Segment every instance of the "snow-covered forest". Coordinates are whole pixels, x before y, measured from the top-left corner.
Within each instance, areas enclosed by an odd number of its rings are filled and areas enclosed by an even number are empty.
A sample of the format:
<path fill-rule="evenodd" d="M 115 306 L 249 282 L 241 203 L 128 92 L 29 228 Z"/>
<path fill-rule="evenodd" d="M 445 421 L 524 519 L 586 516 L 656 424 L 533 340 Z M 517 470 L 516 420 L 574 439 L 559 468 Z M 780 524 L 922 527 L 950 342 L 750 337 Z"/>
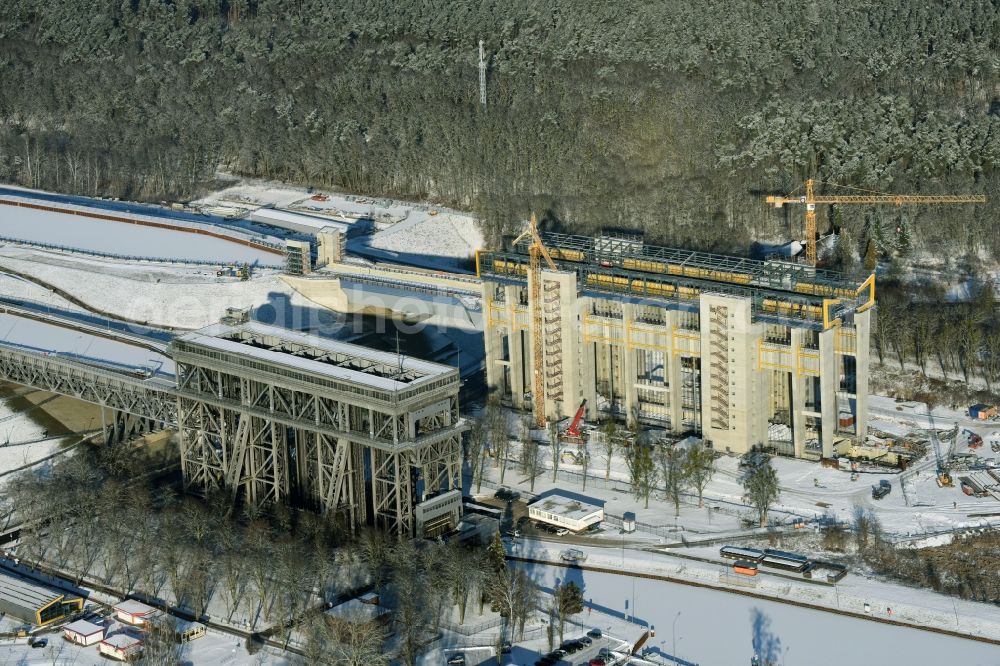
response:
<path fill-rule="evenodd" d="M 90 0 L 68 3 L 8 0 L 0 7 L 0 180 L 49 189 L 154 200 L 192 197 L 218 170 L 368 193 L 436 200 L 480 212 L 494 237 L 532 209 L 545 213 L 548 225 L 586 232 L 607 226 L 640 228 L 658 242 L 743 253 L 752 239 L 782 240 L 801 232 L 801 209 L 768 209 L 763 194 L 792 191 L 807 177 L 893 192 L 1000 194 L 996 167 L 1000 160 L 1000 12 L 991 0 L 911 2 L 903 0 L 663 2 L 413 0 L 405 3 L 364 0 Z M 957 255 L 998 246 L 990 206 L 942 206 L 907 210 L 853 206 L 821 211 L 820 230 L 845 227 L 853 252 L 838 252 L 834 261 L 864 256 L 873 240 L 880 255 L 931 249 Z M 478 105 L 477 40 L 486 41 L 488 107 Z M 904 247 L 887 230 L 900 228 Z"/>

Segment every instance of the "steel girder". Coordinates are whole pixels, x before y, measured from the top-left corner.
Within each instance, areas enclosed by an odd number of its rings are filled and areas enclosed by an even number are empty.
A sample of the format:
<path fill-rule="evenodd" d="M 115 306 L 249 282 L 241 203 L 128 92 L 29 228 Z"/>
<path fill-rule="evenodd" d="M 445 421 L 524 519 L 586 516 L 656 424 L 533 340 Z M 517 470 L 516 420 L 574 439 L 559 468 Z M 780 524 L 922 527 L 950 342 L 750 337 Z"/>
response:
<path fill-rule="evenodd" d="M 7 381 L 75 398 L 117 411 L 165 424 L 175 424 L 177 419 L 171 388 L 151 383 L 147 380 L 89 366 L 79 362 L 32 352 L 0 348 L 0 377 Z"/>

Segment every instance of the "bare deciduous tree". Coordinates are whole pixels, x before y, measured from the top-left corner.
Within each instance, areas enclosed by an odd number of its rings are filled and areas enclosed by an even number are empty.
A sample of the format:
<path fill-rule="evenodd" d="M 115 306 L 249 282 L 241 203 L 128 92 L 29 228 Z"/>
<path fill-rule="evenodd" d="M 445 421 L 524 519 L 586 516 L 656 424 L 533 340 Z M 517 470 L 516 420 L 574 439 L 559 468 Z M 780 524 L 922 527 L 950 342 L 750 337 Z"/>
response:
<path fill-rule="evenodd" d="M 644 499 L 644 508 L 648 508 L 649 496 L 655 488 L 658 476 L 657 469 L 653 456 L 653 447 L 637 442 L 625 448 L 625 458 L 629 470 L 633 493 L 637 499 Z"/>
<path fill-rule="evenodd" d="M 686 461 L 686 450 L 678 446 L 676 442 L 662 442 L 656 445 L 656 459 L 660 468 L 660 478 L 664 485 L 666 496 L 673 502 L 675 509 L 675 516 L 679 516 L 680 497 L 687 485 L 689 479 Z M 640 445 L 636 444 L 633 448 Z"/>
<path fill-rule="evenodd" d="M 686 456 L 686 474 L 691 486 L 697 491 L 699 507 L 703 507 L 703 493 L 714 475 L 716 467 L 716 458 L 715 451 L 707 446 L 703 441 L 698 441 L 688 448 Z"/>

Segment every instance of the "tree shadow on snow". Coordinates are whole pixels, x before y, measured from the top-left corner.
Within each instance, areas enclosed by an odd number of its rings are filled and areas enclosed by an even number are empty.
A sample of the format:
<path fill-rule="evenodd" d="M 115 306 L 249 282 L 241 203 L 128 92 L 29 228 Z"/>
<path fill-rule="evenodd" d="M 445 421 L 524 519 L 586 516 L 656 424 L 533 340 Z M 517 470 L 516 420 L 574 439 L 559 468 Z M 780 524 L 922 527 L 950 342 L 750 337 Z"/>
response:
<path fill-rule="evenodd" d="M 771 619 L 758 608 L 754 608 L 751 613 L 752 633 L 752 644 L 754 652 L 759 657 L 762 664 L 777 664 L 780 656 L 781 648 L 781 642 L 779 637 L 770 630 Z"/>

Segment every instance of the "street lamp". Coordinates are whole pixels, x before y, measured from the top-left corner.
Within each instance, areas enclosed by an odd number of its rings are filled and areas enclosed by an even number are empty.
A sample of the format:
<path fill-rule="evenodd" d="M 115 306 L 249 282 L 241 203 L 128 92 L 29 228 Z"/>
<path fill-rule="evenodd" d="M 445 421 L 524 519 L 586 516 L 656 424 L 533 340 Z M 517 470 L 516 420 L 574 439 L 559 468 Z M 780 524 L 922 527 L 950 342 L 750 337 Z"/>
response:
<path fill-rule="evenodd" d="M 672 641 L 673 645 L 672 650 L 672 660 L 675 665 L 677 664 L 676 643 L 676 623 L 683 612 L 679 611 L 676 615 L 672 625 Z"/>

